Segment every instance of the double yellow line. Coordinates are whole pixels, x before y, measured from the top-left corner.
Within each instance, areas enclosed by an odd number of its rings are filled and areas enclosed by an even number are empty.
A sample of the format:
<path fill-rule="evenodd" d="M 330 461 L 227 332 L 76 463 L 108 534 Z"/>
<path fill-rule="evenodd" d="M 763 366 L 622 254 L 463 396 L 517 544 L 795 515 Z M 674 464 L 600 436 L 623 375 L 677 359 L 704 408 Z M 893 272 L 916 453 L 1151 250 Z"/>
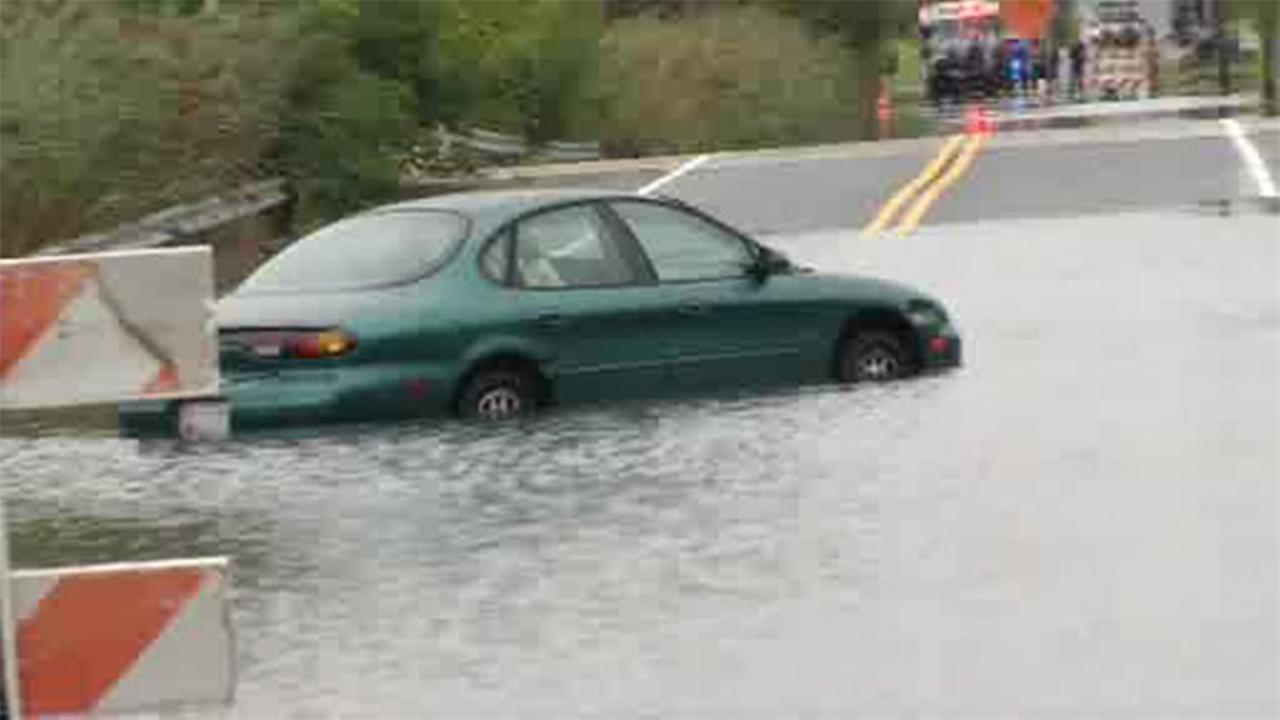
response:
<path fill-rule="evenodd" d="M 898 221 L 896 229 L 899 234 L 906 234 L 915 230 L 924 216 L 944 191 L 960 179 L 970 167 L 985 142 L 986 135 L 980 133 L 971 135 L 956 134 L 950 137 L 925 169 L 893 195 L 883 206 L 873 221 L 863 229 L 863 235 L 877 235 L 888 229 L 901 209 L 914 198 L 914 202 Z"/>

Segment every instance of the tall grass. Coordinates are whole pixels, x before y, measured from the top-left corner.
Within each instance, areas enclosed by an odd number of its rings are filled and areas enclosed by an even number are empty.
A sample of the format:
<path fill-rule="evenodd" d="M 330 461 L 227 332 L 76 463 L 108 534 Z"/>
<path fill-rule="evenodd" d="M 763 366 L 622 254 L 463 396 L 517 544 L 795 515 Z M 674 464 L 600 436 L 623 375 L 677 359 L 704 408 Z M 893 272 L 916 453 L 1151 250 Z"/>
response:
<path fill-rule="evenodd" d="M 856 136 L 858 114 L 855 67 L 851 54 L 835 39 L 814 37 L 803 23 L 759 7 L 730 7 L 673 21 L 647 16 L 614 22 L 601 41 L 598 95 L 601 139 L 606 152 L 615 156 L 766 146 L 842 139 Z"/>
<path fill-rule="evenodd" d="M 0 57 L 0 253 L 20 255 L 42 242 L 109 227 L 166 205 L 192 199 L 267 175 L 262 159 L 277 137 L 284 96 L 279 39 L 284 29 L 269 15 L 242 15 L 187 19 L 121 14 L 112 3 L 63 0 L 4 0 Z"/>

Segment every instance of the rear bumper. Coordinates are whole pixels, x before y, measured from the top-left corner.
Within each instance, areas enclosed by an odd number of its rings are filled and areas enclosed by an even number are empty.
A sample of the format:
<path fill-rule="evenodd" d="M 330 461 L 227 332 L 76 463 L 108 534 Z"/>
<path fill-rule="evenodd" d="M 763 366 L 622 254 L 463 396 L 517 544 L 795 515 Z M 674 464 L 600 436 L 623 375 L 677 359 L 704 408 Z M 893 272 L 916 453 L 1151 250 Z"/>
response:
<path fill-rule="evenodd" d="M 400 419 L 437 415 L 448 412 L 453 391 L 453 377 L 442 368 L 435 367 L 391 365 L 299 370 L 271 373 L 233 374 L 225 375 L 221 397 L 229 403 L 232 433 L 304 425 Z M 177 435 L 180 401 L 141 401 L 121 404 L 118 409 L 120 433 L 126 437 L 173 437 Z"/>

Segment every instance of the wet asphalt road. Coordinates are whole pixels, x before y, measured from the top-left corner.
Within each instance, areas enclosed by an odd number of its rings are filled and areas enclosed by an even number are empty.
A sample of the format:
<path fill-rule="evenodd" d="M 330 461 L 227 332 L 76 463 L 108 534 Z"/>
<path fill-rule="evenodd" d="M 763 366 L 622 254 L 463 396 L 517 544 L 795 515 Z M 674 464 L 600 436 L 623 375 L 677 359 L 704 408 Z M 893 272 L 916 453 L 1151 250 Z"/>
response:
<path fill-rule="evenodd" d="M 1127 127 L 1104 127 L 1076 130 L 997 134 L 986 145 L 966 175 L 934 204 L 923 223 L 934 224 L 1015 218 L 1068 217 L 1090 214 L 1222 203 L 1258 193 L 1231 142 L 1216 121 L 1171 120 Z M 738 160 L 716 158 L 665 186 L 662 191 L 709 208 L 750 233 L 789 233 L 836 228 L 858 229 L 870 222 L 883 202 L 924 168 L 942 145 L 943 138 L 899 142 L 892 152 L 850 152 L 799 159 Z M 1267 130 L 1251 136 L 1275 178 L 1280 175 L 1280 130 Z"/>
<path fill-rule="evenodd" d="M 991 150 L 938 209 L 939 223 L 909 238 L 859 239 L 861 198 L 836 200 L 841 169 L 828 160 L 694 172 L 669 187 L 757 229 L 783 231 L 771 241 L 812 265 L 907 280 L 945 299 L 967 338 L 968 363 L 958 372 L 877 388 L 825 389 L 729 399 L 642 404 L 559 413 L 502 428 L 415 424 L 186 448 L 136 445 L 107 438 L 0 439 L 0 462 L 21 565 L 227 553 L 233 556 L 241 687 L 231 717 L 940 717 L 1057 716 L 1261 718 L 1280 712 L 1277 553 L 1280 399 L 1280 253 L 1275 215 L 1190 213 L 1181 199 L 1235 188 L 1230 144 L 1207 140 L 1155 146 L 1140 165 L 1154 173 L 1168 154 L 1212 162 L 1208 170 L 1146 177 L 1179 191 L 1133 190 L 1138 213 L 1118 214 L 1079 182 L 1079 206 L 1036 205 L 1016 190 L 1051 177 L 1089 178 L 1058 145 L 1023 148 L 1057 161 L 1032 173 L 1025 159 Z M 885 197 L 912 170 L 897 155 L 844 160 L 886 182 L 861 194 Z M 786 192 L 813 212 L 798 219 L 785 212 Z M 984 174 L 1009 189 L 995 197 L 976 186 Z"/>
<path fill-rule="evenodd" d="M 1118 212 L 1140 208 L 1167 207 L 1231 199 L 1245 194 L 1240 162 L 1228 138 L 1213 137 L 1045 146 L 1036 148 L 992 146 L 982 154 L 969 175 L 935 206 L 929 220 L 934 223 L 960 222 L 1001 218 L 1071 217 L 1084 214 Z"/>
<path fill-rule="evenodd" d="M 1270 172 L 1273 179 L 1280 178 L 1280 129 L 1254 133 L 1253 139 Z"/>

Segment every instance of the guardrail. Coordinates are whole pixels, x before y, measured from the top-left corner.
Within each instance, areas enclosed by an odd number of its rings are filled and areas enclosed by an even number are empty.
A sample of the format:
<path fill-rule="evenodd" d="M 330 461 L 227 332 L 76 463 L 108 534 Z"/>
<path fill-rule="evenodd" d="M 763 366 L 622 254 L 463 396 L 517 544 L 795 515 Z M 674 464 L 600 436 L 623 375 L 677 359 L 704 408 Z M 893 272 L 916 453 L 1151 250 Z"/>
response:
<path fill-rule="evenodd" d="M 460 145 L 479 153 L 509 160 L 535 159 L 553 162 L 600 159 L 601 155 L 600 143 L 595 141 L 572 142 L 568 141 L 552 141 L 540 146 L 532 145 L 518 136 L 477 128 L 462 132 L 440 131 L 441 138 L 445 145 Z"/>
<path fill-rule="evenodd" d="M 292 215 L 293 198 L 284 179 L 273 178 L 195 202 L 171 207 L 106 232 L 91 234 L 43 247 L 36 253 L 36 257 L 209 244 L 213 249 L 215 286 L 221 291 L 241 280 L 275 249 L 281 237 L 288 233 Z"/>
<path fill-rule="evenodd" d="M 135 222 L 120 226 L 108 232 L 82 236 L 66 242 L 53 244 L 42 248 L 36 255 L 54 255 L 72 253 L 85 253 L 103 250 L 139 249 L 186 243 L 190 239 L 232 222 L 245 219 L 288 205 L 292 201 L 284 179 L 277 178 L 251 184 L 231 192 L 222 194 L 193 203 L 174 206 L 147 216 Z"/>

